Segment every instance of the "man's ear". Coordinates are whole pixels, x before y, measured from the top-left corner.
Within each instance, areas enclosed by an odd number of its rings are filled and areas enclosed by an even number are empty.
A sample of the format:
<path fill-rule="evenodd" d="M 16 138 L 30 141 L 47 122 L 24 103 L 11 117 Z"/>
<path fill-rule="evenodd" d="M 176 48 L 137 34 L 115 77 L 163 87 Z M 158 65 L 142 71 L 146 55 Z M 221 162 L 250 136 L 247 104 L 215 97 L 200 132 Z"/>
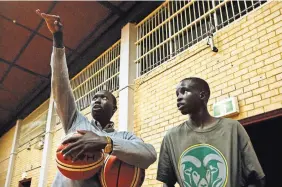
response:
<path fill-rule="evenodd" d="M 205 98 L 206 100 L 206 93 L 203 91 L 201 91 L 200 94 L 200 98 L 204 100 Z"/>
<path fill-rule="evenodd" d="M 113 115 L 117 110 L 117 106 L 114 106 L 113 109 Z"/>

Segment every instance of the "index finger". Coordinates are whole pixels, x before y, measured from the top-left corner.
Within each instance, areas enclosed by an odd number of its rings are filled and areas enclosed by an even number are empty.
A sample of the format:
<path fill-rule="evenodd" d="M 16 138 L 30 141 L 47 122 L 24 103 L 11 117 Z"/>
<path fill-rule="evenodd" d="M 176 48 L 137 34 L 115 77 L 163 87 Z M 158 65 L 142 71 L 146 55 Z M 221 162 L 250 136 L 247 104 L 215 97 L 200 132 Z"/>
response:
<path fill-rule="evenodd" d="M 64 140 L 63 140 L 62 144 L 66 144 L 71 143 L 78 141 L 81 137 L 82 136 L 73 136 L 68 138 Z"/>
<path fill-rule="evenodd" d="M 54 15 L 43 13 L 41 13 L 40 9 L 37 9 L 36 12 L 38 15 L 45 19 L 52 19 L 60 21 L 60 16 Z"/>

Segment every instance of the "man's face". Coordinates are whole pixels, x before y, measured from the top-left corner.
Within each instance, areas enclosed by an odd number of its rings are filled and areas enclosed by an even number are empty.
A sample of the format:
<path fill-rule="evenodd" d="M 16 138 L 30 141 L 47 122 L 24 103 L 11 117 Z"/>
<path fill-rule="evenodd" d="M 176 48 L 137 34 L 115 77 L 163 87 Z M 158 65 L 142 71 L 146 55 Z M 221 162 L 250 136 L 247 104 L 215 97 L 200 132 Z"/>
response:
<path fill-rule="evenodd" d="M 111 94 L 109 92 L 105 91 L 98 91 L 92 99 L 91 104 L 91 110 L 92 116 L 94 119 L 99 121 L 101 119 L 110 119 L 114 113 L 116 109 L 116 108 L 114 105 L 113 99 Z"/>
<path fill-rule="evenodd" d="M 177 101 L 177 106 L 179 111 L 184 115 L 191 114 L 199 111 L 199 109 L 201 109 L 203 105 L 203 101 L 200 97 L 200 93 L 196 87 L 195 83 L 189 80 L 185 80 L 180 82 L 176 89 Z"/>

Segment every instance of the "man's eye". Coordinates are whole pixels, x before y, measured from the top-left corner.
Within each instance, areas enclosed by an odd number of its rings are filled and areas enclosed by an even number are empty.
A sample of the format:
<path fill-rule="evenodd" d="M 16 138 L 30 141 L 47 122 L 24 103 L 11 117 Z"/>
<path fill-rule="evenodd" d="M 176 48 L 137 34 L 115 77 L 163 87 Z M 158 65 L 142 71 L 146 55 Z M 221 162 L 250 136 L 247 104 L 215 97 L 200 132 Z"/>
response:
<path fill-rule="evenodd" d="M 101 98 L 104 100 L 107 100 L 107 97 L 105 96 Z"/>

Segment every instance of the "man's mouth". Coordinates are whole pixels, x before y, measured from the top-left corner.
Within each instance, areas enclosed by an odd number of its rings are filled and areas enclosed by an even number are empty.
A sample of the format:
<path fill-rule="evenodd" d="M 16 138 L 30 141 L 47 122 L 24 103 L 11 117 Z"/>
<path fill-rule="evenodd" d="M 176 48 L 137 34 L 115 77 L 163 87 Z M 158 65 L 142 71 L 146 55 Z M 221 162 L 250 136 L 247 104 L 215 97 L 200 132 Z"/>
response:
<path fill-rule="evenodd" d="M 94 105 L 92 110 L 97 111 L 102 110 L 102 107 L 99 105 Z"/>
<path fill-rule="evenodd" d="M 186 106 L 182 103 L 177 103 L 177 107 L 179 111 L 180 110 L 184 108 L 182 107 Z"/>

